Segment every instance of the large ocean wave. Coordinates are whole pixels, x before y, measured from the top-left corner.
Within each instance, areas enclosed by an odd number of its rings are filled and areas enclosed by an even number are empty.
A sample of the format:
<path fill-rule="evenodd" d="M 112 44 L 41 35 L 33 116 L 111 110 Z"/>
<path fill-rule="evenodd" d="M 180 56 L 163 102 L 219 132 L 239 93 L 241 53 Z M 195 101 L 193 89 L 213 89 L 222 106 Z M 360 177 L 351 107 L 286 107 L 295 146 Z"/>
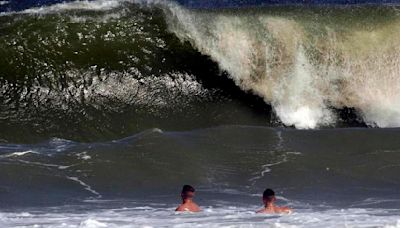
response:
<path fill-rule="evenodd" d="M 315 128 L 329 126 L 339 126 L 342 121 L 346 123 L 363 122 L 370 126 L 383 127 L 398 127 L 400 123 L 399 43 L 397 38 L 400 32 L 400 16 L 397 6 L 355 6 L 351 7 L 329 6 L 273 6 L 249 9 L 189 9 L 171 1 L 130 1 L 100 0 L 62 3 L 17 11 L 3 12 L 1 18 L 0 65 L 0 118 L 6 131 L 1 137 L 5 139 L 16 138 L 15 129 L 35 130 L 35 135 L 74 138 L 75 130 L 59 136 L 63 123 L 74 127 L 89 139 L 98 139 L 97 135 L 115 138 L 152 127 L 177 126 L 183 121 L 186 129 L 223 124 L 262 124 L 272 126 L 278 123 L 299 128 Z M 117 119 L 124 119 L 132 124 L 115 129 Z M 256 96 L 265 101 L 262 105 Z M 162 121 L 170 117 L 176 120 Z"/>
<path fill-rule="evenodd" d="M 293 125 L 299 128 L 312 128 L 333 123 L 336 118 L 330 108 L 352 107 L 358 110 L 365 122 L 378 127 L 398 127 L 400 123 L 400 110 L 399 49 L 400 45 L 397 38 L 400 32 L 400 19 L 398 9 L 389 7 L 369 7 L 349 8 L 333 7 L 329 8 L 287 7 L 266 9 L 220 11 L 194 11 L 175 6 L 168 9 L 169 28 L 184 40 L 188 40 L 203 53 L 211 56 L 233 79 L 242 89 L 251 91 L 264 98 L 267 103 L 271 104 L 282 122 L 287 125 Z"/>

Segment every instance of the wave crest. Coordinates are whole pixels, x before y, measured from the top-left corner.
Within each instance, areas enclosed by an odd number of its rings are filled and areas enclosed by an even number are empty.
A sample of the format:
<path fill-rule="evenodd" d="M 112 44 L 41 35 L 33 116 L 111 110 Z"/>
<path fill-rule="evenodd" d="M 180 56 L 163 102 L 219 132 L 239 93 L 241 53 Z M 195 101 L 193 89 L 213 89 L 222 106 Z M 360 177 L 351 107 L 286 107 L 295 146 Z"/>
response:
<path fill-rule="evenodd" d="M 383 7 L 353 9 L 355 8 L 333 8 L 328 12 L 324 9 L 303 8 L 299 11 L 288 8 L 276 8 L 259 10 L 237 11 L 194 11 L 175 6 L 168 9 L 169 28 L 183 40 L 188 40 L 203 53 L 209 55 L 218 62 L 221 68 L 229 73 L 238 86 L 263 97 L 265 101 L 271 104 L 284 124 L 293 125 L 299 128 L 313 128 L 334 123 L 336 118 L 331 108 L 351 107 L 357 109 L 367 123 L 381 127 L 400 127 L 399 111 L 400 91 L 400 82 L 398 78 L 400 62 L 398 52 L 400 44 L 397 38 L 400 34 L 400 19 L 396 10 Z M 367 11 L 371 13 L 369 21 L 364 17 Z M 379 14 L 385 12 L 384 16 Z"/>

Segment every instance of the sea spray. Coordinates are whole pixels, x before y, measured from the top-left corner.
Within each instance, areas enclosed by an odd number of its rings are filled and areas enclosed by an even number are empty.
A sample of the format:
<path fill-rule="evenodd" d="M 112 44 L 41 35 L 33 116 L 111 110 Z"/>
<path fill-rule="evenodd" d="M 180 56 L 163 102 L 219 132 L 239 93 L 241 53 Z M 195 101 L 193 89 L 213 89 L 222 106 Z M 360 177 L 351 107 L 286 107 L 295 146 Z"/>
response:
<path fill-rule="evenodd" d="M 183 40 L 188 40 L 201 52 L 210 56 L 220 65 L 221 69 L 226 70 L 239 87 L 245 90 L 250 91 L 264 98 L 266 102 L 272 104 L 277 114 L 286 125 L 293 125 L 299 128 L 313 128 L 334 123 L 335 117 L 330 108 L 351 107 L 357 109 L 367 123 L 381 127 L 395 127 L 400 126 L 399 112 L 400 82 L 398 78 L 400 62 L 399 53 L 400 43 L 397 38 L 400 34 L 400 18 L 396 9 L 384 8 L 323 8 L 301 7 L 301 9 L 272 7 L 267 9 L 222 11 L 190 10 L 177 6 L 168 8 L 167 15 L 170 30 Z M 373 15 L 366 18 L 366 11 L 371 11 Z"/>

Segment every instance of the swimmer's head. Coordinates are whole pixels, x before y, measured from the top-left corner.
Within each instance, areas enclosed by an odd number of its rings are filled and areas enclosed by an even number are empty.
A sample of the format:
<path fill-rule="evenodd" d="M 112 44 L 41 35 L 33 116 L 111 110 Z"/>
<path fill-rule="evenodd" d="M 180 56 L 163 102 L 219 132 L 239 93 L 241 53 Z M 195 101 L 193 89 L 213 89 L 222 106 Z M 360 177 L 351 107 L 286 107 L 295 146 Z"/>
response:
<path fill-rule="evenodd" d="M 276 200 L 274 191 L 271 189 L 266 189 L 263 193 L 263 200 L 265 204 L 274 202 Z"/>
<path fill-rule="evenodd" d="M 192 199 L 195 195 L 195 190 L 192 186 L 188 185 L 184 185 L 182 189 L 181 194 L 182 199 Z"/>

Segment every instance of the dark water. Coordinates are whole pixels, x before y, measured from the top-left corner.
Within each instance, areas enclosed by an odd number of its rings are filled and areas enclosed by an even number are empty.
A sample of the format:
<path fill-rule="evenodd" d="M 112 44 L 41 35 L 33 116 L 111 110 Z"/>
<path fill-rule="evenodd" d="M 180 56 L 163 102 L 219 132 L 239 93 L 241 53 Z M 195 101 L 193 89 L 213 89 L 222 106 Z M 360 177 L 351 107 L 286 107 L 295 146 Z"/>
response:
<path fill-rule="evenodd" d="M 45 227 L 57 227 L 56 216 L 71 220 L 71 227 L 103 227 L 88 218 L 80 217 L 79 213 L 94 213 L 96 218 L 113 218 L 113 212 L 97 210 L 123 207 L 115 227 L 135 224 L 165 226 L 165 220 L 177 225 L 182 221 L 168 214 L 178 200 L 177 193 L 182 184 L 189 183 L 197 187 L 199 203 L 208 209 L 207 214 L 183 219 L 184 223 L 216 227 L 223 225 L 262 224 L 264 218 L 245 216 L 260 203 L 259 194 L 267 187 L 275 189 L 280 201 L 297 209 L 300 213 L 288 220 L 272 217 L 272 221 L 298 226 L 334 226 L 336 218 L 348 213 L 354 218 L 349 224 L 384 226 L 384 217 L 395 224 L 400 204 L 400 129 L 400 81 L 398 77 L 400 57 L 400 12 L 395 1 L 313 1 L 307 2 L 289 1 L 276 5 L 277 1 L 181 1 L 177 4 L 169 1 L 109 1 L 62 2 L 53 1 L 0 1 L 0 175 L 0 204 L 3 209 L 0 225 L 9 226 L 41 224 Z M 146 212 L 153 211 L 156 215 L 149 218 Z M 320 219 L 313 225 L 309 223 L 314 218 Z M 234 211 L 238 217 L 228 217 Z M 313 208 L 324 211 L 320 215 Z M 28 222 L 18 219 L 29 218 Z"/>
<path fill-rule="evenodd" d="M 1 17 L 2 53 L 0 78 L 2 82 L 1 99 L 1 129 L 0 138 L 13 141 L 38 141 L 53 137 L 92 141 L 120 138 L 147 129 L 155 127 L 178 130 L 225 124 L 264 124 L 270 122 L 270 107 L 257 97 L 243 92 L 229 79 L 221 74 L 217 64 L 195 50 L 187 43 L 183 43 L 175 36 L 167 31 L 162 9 L 143 9 L 137 5 L 128 5 L 127 9 L 101 12 L 74 11 L 67 14 L 53 14 L 40 16 L 30 15 L 14 15 Z M 111 19 L 105 23 L 97 23 L 100 19 L 114 13 L 125 15 L 116 19 Z M 71 17 L 85 18 L 85 22 L 73 22 Z"/>
<path fill-rule="evenodd" d="M 324 203 L 332 206 L 343 207 L 360 204 L 366 199 L 373 199 L 377 202 L 365 206 L 372 207 L 397 208 L 399 204 L 399 167 L 398 163 L 400 154 L 398 137 L 400 133 L 397 129 L 348 129 L 305 131 L 261 127 L 225 126 L 216 128 L 179 132 L 164 132 L 158 129 L 149 130 L 117 141 L 98 143 L 79 143 L 55 138 L 39 144 L 2 144 L 1 162 L 2 204 L 7 206 L 53 204 L 64 202 L 75 203 L 86 198 L 145 198 L 157 196 L 168 202 L 173 201 L 177 186 L 183 183 L 192 183 L 202 190 L 201 199 L 208 204 L 216 200 L 223 200 L 235 199 L 243 203 L 253 202 L 257 204 L 259 199 L 248 195 L 260 193 L 266 186 L 272 186 L 287 198 L 297 201 L 317 204 Z"/>

